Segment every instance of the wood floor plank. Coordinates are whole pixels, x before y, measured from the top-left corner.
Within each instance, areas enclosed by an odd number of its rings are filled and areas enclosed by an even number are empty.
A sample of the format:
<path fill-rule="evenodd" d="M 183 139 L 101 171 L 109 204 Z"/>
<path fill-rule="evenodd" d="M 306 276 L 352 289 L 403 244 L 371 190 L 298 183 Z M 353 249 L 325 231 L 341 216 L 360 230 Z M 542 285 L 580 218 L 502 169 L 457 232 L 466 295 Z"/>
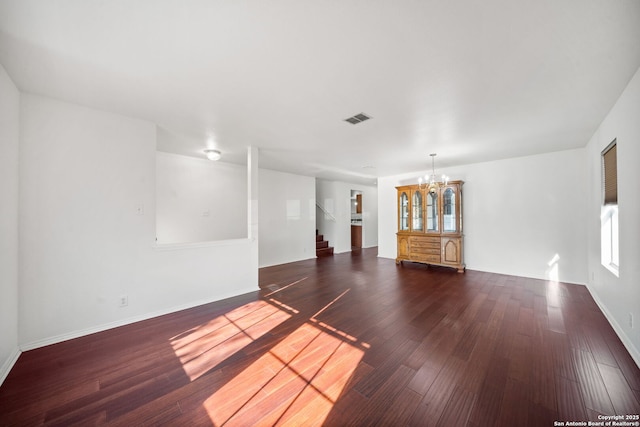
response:
<path fill-rule="evenodd" d="M 582 395 L 586 408 L 596 411 L 600 414 L 606 414 L 611 415 L 615 412 L 608 392 L 602 380 L 600 372 L 594 359 L 591 353 L 581 350 L 573 349 L 574 363 Z"/>
<path fill-rule="evenodd" d="M 500 292 L 492 290 L 492 293 L 489 294 L 478 311 L 475 318 L 475 322 L 487 322 L 492 313 L 496 303 L 496 300 Z"/>
<path fill-rule="evenodd" d="M 461 388 L 456 388 L 453 392 L 441 416 L 435 425 L 439 427 L 460 426 L 466 425 L 472 408 L 474 404 L 476 397 L 475 393 L 470 392 Z"/>
<path fill-rule="evenodd" d="M 557 413 L 557 407 L 556 384 L 553 376 L 548 374 L 550 372 L 555 372 L 555 364 L 550 333 L 552 332 L 543 328 L 540 335 L 535 336 L 533 342 L 532 356 L 531 385 L 531 393 L 530 397 L 533 403 L 538 404 L 544 407 L 552 413 Z"/>
<path fill-rule="evenodd" d="M 499 414 L 497 418 L 496 426 L 521 426 L 525 427 L 528 425 L 535 427 L 535 425 L 528 423 L 528 419 L 527 415 L 529 404 L 529 398 L 528 400 L 529 390 L 526 384 L 520 382 L 512 378 L 507 378 L 504 390 L 505 390 L 501 404 Z M 484 424 L 475 423 L 475 420 L 471 420 L 479 427 Z"/>
<path fill-rule="evenodd" d="M 350 388 L 331 409 L 324 422 L 324 426 L 355 426 L 357 421 L 355 419 L 358 414 L 353 411 L 353 407 L 362 408 L 367 404 L 368 399 L 358 392 Z"/>
<path fill-rule="evenodd" d="M 390 411 L 392 411 L 394 417 L 400 417 L 395 411 L 399 408 L 394 408 L 391 404 L 396 398 L 406 391 L 406 386 L 411 379 L 415 375 L 415 371 L 401 364 L 397 368 L 366 402 L 361 411 L 353 414 L 354 418 L 350 421 L 355 425 L 374 425 Z"/>
<path fill-rule="evenodd" d="M 420 369 L 425 363 L 430 362 L 436 364 L 434 361 L 434 355 L 442 354 L 443 359 L 454 349 L 454 344 L 451 339 L 452 332 L 448 327 L 441 323 L 429 335 L 425 336 L 413 353 L 407 358 L 405 364 L 413 369 Z M 444 349 L 442 347 L 448 347 L 448 352 Z M 442 362 L 438 365 L 441 366 Z"/>
<path fill-rule="evenodd" d="M 494 360 L 495 356 L 495 341 L 486 337 L 486 330 L 481 330 L 478 335 L 478 339 L 464 366 L 460 380 L 458 382 L 458 386 L 473 393 L 477 393 L 486 379 L 488 375 L 494 376 L 495 372 L 491 368 L 491 364 Z M 505 368 L 508 364 L 502 366 L 502 372 L 506 376 L 507 372 Z"/>
<path fill-rule="evenodd" d="M 500 414 L 500 410 L 505 394 L 505 390 L 508 378 L 508 373 L 509 359 L 499 356 L 494 356 L 490 361 L 486 369 L 486 375 L 480 387 L 476 393 L 477 397 L 476 401 L 470 414 L 469 418 L 476 426 L 486 426 L 495 425 Z"/>
<path fill-rule="evenodd" d="M 640 392 L 640 371 L 635 363 L 633 359 L 620 340 L 616 338 L 611 338 L 606 340 L 611 352 L 616 360 L 617 365 L 620 369 L 630 387 L 634 390 Z"/>
<path fill-rule="evenodd" d="M 396 370 L 399 363 L 400 364 L 414 351 L 418 344 L 414 341 L 408 340 L 404 340 L 395 350 L 390 353 L 388 358 L 371 373 L 354 386 L 355 389 L 364 395 L 368 397 L 375 393 L 393 374 Z"/>
<path fill-rule="evenodd" d="M 554 370 L 557 375 L 572 381 L 576 382 L 578 381 L 574 367 L 573 358 L 568 338 L 566 334 L 561 334 L 551 330 L 548 335 L 554 360 Z"/>
<path fill-rule="evenodd" d="M 534 316 L 534 312 L 532 308 L 528 308 L 521 304 L 518 317 L 517 326 L 517 332 L 522 335 L 531 336 L 533 335 L 535 328 Z"/>
<path fill-rule="evenodd" d="M 524 384 L 530 384 L 530 377 L 533 364 L 532 355 L 532 340 L 530 336 L 524 335 L 518 333 L 514 337 L 511 348 L 509 352 L 509 357 L 511 361 L 509 368 L 509 376 L 514 379 Z"/>
<path fill-rule="evenodd" d="M 457 345 L 462 332 L 458 330 L 458 333 L 454 332 L 448 327 L 442 325 L 441 329 L 438 333 L 439 335 L 436 340 L 435 335 L 430 339 L 425 347 L 420 347 L 421 354 L 417 355 L 418 347 L 407 360 L 407 366 L 417 369 L 410 363 L 417 357 L 421 362 L 420 367 L 425 365 L 437 371 L 441 369 L 450 358 L 453 351 Z"/>
<path fill-rule="evenodd" d="M 327 426 L 396 425 L 528 426 L 553 425 L 554 420 L 596 421 L 599 414 L 640 413 L 640 370 L 584 286 L 468 270 L 464 275 L 452 270 L 377 258 L 376 248 L 260 269 L 260 290 L 23 353 L 0 388 L 0 426 L 81 425 L 203 425 L 323 425 Z"/>
<path fill-rule="evenodd" d="M 178 420 L 183 414 L 178 403 L 175 403 L 166 405 L 158 412 L 154 406 L 145 406 L 144 409 L 139 409 L 135 411 L 129 412 L 120 418 L 116 418 L 109 423 L 112 426 L 129 426 L 133 425 L 144 426 L 165 425 L 169 425 L 173 423 L 178 423 Z M 98 423 L 88 423 L 85 425 L 98 425 Z"/>
<path fill-rule="evenodd" d="M 576 382 L 561 376 L 556 376 L 556 386 L 558 401 L 558 412 L 564 416 L 568 420 L 588 420 L 578 382 Z"/>
<path fill-rule="evenodd" d="M 530 426 L 553 426 L 555 422 L 559 419 L 557 412 L 549 410 L 548 408 L 535 402 L 530 402 L 529 408 L 527 412 L 527 424 Z"/>
<path fill-rule="evenodd" d="M 409 423 L 410 425 L 419 426 L 427 425 L 426 423 L 433 425 L 439 420 L 443 413 L 449 400 L 457 386 L 465 366 L 465 362 L 455 357 L 450 357 L 439 373 L 435 380 L 422 399 Z"/>
<path fill-rule="evenodd" d="M 606 341 L 602 335 L 599 328 L 594 328 L 589 330 L 589 332 L 584 334 L 588 343 L 589 348 L 597 363 L 606 364 L 610 366 L 616 367 L 618 366 L 615 358 L 612 354 Z M 583 324 L 583 328 L 588 328 L 589 326 Z"/>
<path fill-rule="evenodd" d="M 436 379 L 438 375 L 439 371 L 428 366 L 422 366 L 416 373 L 408 385 L 410 389 L 422 396 L 426 393 Z"/>
<path fill-rule="evenodd" d="M 563 319 L 562 309 L 558 307 L 549 307 L 547 308 L 549 323 L 549 329 L 555 332 L 561 333 L 565 333 L 566 331 L 564 323 L 564 317 Z"/>
<path fill-rule="evenodd" d="M 616 367 L 613 367 L 606 364 L 598 363 L 598 367 L 612 403 L 615 410 L 616 414 L 634 414 L 638 415 L 640 410 L 640 402 L 627 382 L 621 370 Z"/>
<path fill-rule="evenodd" d="M 407 425 L 413 415 L 421 400 L 422 396 L 409 388 L 403 388 L 402 390 L 390 405 L 393 410 L 383 411 L 382 415 L 376 423 L 376 425 L 383 426 L 402 426 Z"/>
<path fill-rule="evenodd" d="M 463 334 L 458 341 L 458 343 L 452 352 L 452 356 L 458 357 L 462 360 L 468 360 L 475 346 L 479 336 L 482 326 L 474 321 L 468 325 Z"/>

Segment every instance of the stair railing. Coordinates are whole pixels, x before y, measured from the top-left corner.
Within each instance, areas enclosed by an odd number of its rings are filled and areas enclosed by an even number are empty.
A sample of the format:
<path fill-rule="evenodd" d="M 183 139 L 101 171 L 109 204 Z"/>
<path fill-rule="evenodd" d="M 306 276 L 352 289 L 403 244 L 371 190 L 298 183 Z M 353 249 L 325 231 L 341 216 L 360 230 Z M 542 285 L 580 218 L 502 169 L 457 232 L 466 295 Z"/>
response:
<path fill-rule="evenodd" d="M 325 215 L 330 220 L 334 222 L 337 222 L 336 218 L 328 211 L 318 202 L 316 200 L 316 205 Z"/>

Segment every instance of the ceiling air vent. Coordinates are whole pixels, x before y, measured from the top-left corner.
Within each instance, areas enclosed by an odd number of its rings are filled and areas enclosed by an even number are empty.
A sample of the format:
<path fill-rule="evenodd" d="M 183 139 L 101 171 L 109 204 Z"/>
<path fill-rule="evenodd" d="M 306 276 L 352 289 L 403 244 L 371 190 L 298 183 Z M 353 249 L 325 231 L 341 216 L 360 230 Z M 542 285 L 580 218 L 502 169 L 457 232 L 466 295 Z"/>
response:
<path fill-rule="evenodd" d="M 371 117 L 363 113 L 361 113 L 354 116 L 350 117 L 344 120 L 354 125 L 370 119 Z"/>

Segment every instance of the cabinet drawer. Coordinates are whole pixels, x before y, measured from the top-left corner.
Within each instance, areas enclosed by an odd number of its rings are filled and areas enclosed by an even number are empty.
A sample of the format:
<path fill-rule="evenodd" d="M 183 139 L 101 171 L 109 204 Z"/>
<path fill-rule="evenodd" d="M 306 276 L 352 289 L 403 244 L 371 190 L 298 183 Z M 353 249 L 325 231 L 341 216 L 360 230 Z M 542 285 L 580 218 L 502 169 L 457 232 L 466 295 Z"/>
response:
<path fill-rule="evenodd" d="M 438 255 L 428 254 L 422 254 L 412 253 L 411 256 L 411 260 L 420 262 L 431 263 L 439 263 L 441 262 L 441 258 L 439 254 Z"/>
<path fill-rule="evenodd" d="M 432 248 L 439 249 L 441 245 L 440 237 L 411 237 L 410 244 L 411 248 Z"/>
<path fill-rule="evenodd" d="M 441 251 L 439 247 L 417 247 L 411 246 L 410 251 L 411 253 L 418 254 L 425 254 L 440 255 Z"/>
<path fill-rule="evenodd" d="M 438 246 L 438 248 L 426 248 L 421 251 L 422 253 L 427 254 L 440 256 L 441 254 L 441 250 Z"/>

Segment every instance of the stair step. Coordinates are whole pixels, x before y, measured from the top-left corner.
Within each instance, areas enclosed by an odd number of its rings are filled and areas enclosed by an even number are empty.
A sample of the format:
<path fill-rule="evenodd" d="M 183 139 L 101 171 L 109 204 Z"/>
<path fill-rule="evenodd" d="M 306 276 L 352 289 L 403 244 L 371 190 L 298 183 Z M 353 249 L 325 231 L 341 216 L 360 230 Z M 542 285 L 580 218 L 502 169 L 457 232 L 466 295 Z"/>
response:
<path fill-rule="evenodd" d="M 329 243 L 330 242 L 322 240 L 324 241 L 317 241 L 316 244 L 316 249 L 318 249 L 325 248 L 329 246 Z"/>
<path fill-rule="evenodd" d="M 334 248 L 332 247 L 327 247 L 325 248 L 317 249 L 316 252 L 317 257 L 326 256 L 332 256 L 333 254 Z"/>
<path fill-rule="evenodd" d="M 321 241 L 323 241 L 324 240 L 323 235 L 320 235 L 316 234 L 316 242 Z"/>

